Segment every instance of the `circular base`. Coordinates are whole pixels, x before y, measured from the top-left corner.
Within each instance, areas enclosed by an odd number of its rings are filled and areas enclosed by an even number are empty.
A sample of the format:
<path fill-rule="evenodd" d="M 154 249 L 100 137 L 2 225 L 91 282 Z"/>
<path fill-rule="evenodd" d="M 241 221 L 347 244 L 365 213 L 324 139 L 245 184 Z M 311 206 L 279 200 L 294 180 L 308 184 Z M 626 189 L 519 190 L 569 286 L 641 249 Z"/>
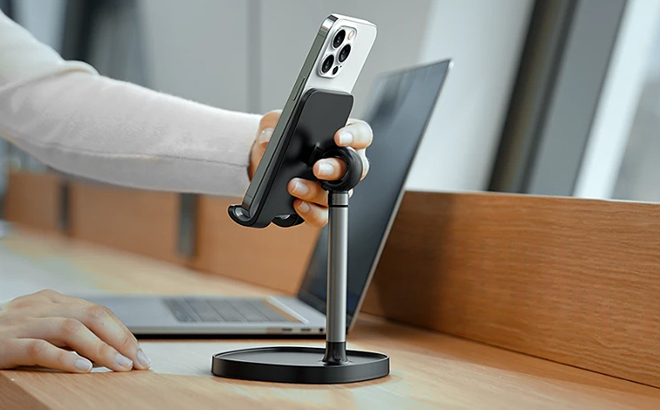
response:
<path fill-rule="evenodd" d="M 267 347 L 232 351 L 217 354 L 213 356 L 212 367 L 212 373 L 217 376 L 245 380 L 291 383 L 326 384 L 337 383 L 348 383 L 368 380 L 383 377 L 389 374 L 389 357 L 378 353 L 355 351 L 347 351 L 348 363 L 342 364 L 329 364 L 322 362 L 325 350 L 321 348 L 297 347 Z"/>

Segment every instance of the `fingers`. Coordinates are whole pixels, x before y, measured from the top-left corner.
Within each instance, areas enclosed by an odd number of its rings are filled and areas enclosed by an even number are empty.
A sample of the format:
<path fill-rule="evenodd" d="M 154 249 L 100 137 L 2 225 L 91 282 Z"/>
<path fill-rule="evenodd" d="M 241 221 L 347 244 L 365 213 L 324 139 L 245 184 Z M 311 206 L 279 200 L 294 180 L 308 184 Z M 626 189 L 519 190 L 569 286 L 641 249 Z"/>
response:
<path fill-rule="evenodd" d="M 360 157 L 362 161 L 363 169 L 361 180 L 365 178 L 369 171 L 370 167 L 370 163 L 366 155 L 366 151 L 364 150 L 362 150 L 357 151 L 357 152 Z"/>
<path fill-rule="evenodd" d="M 324 226 L 327 222 L 328 214 L 327 208 L 321 207 L 317 205 L 306 202 L 299 199 L 294 200 L 294 207 L 299 215 L 310 225 L 316 227 L 320 227 Z"/>
<path fill-rule="evenodd" d="M 266 114 L 261 118 L 255 142 L 252 147 L 250 154 L 250 158 L 248 168 L 248 176 L 251 181 L 254 176 L 259 163 L 265 152 L 267 145 L 271 138 L 281 114 L 281 110 L 275 110 Z"/>
<path fill-rule="evenodd" d="M 62 295 L 54 291 L 44 291 L 12 300 L 7 306 L 7 311 L 0 316 L 0 368 L 8 368 L 23 365 L 37 365 L 72 372 L 86 373 L 92 369 L 92 363 L 88 358 L 115 371 L 128 371 L 134 368 L 143 369 L 150 367 L 150 361 L 141 349 L 136 339 L 117 317 L 105 307 L 80 299 Z M 72 348 L 77 354 L 63 349 Z"/>
<path fill-rule="evenodd" d="M 250 155 L 250 159 L 248 169 L 248 176 L 251 181 L 253 178 L 259 164 L 265 152 L 267 146 L 272 136 L 274 128 L 266 128 L 258 135 L 256 140 L 251 150 Z"/>
<path fill-rule="evenodd" d="M 89 303 L 82 312 L 84 316 L 82 322 L 104 341 L 115 348 L 121 353 L 134 361 L 134 366 L 138 369 L 148 369 L 151 365 L 151 361 L 142 350 L 136 338 L 114 314 L 108 309 L 102 306 Z"/>
<path fill-rule="evenodd" d="M 318 183 L 298 178 L 294 178 L 289 182 L 287 187 L 288 191 L 291 195 L 304 201 L 324 206 L 327 206 L 328 200 L 328 195 L 326 191 L 322 189 L 321 185 Z"/>
<path fill-rule="evenodd" d="M 261 151 L 261 154 L 258 159 L 260 159 L 266 147 L 272 136 L 273 131 L 276 126 L 281 114 L 281 110 L 276 110 L 268 113 L 264 115 L 260 121 L 258 134 L 255 146 L 256 149 Z"/>
<path fill-rule="evenodd" d="M 85 301 L 81 301 L 78 305 L 70 306 L 72 305 L 61 305 L 65 308 L 61 308 L 56 305 L 53 310 L 52 316 L 77 319 L 103 341 L 115 349 L 124 356 L 133 361 L 134 368 L 139 369 L 147 369 L 151 366 L 151 361 L 141 349 L 137 340 L 134 336 L 108 308 Z"/>
<path fill-rule="evenodd" d="M 54 303 L 60 294 L 52 290 L 48 289 L 46 290 L 42 290 L 32 294 L 23 296 L 17 297 L 11 300 L 7 303 L 6 308 L 25 309 L 31 309 L 36 306 L 43 304 L 43 302 Z"/>
<path fill-rule="evenodd" d="M 373 133 L 370 127 L 366 122 L 359 120 L 352 120 L 353 122 L 337 131 L 334 137 L 334 140 L 337 145 L 343 147 L 351 147 L 357 150 L 365 149 L 372 143 L 373 137 Z"/>
<path fill-rule="evenodd" d="M 326 159 L 320 160 L 313 166 L 313 173 L 318 179 L 325 180 L 337 180 L 341 178 L 346 171 L 346 165 L 344 161 L 336 158 L 330 158 Z M 361 179 L 364 179 L 369 171 L 370 165 L 364 150 L 358 151 L 358 153 L 362 161 L 363 167 Z"/>
<path fill-rule="evenodd" d="M 335 158 L 326 158 L 328 159 L 323 159 L 316 162 L 313 167 L 313 172 L 315 177 L 322 180 L 337 180 L 341 178 L 346 171 L 346 163 L 342 160 Z"/>
<path fill-rule="evenodd" d="M 35 293 L 34 295 L 43 298 L 52 302 L 57 302 L 61 300 L 62 295 L 58 292 L 51 289 L 45 289 Z"/>
<path fill-rule="evenodd" d="M 259 130 L 263 130 L 269 128 L 274 128 L 279 120 L 282 110 L 275 110 L 267 113 L 261 118 L 259 126 Z"/>
<path fill-rule="evenodd" d="M 89 373 L 93 366 L 91 362 L 85 358 L 80 356 L 73 352 L 69 352 L 57 347 L 46 341 L 41 339 L 10 339 L 2 342 L 0 350 L 8 354 L 3 354 L 5 362 L 0 361 L 0 368 L 11 368 L 19 366 L 39 366 L 68 372 L 81 373 Z"/>
<path fill-rule="evenodd" d="M 71 348 L 81 355 L 103 366 L 116 371 L 130 371 L 133 367 L 133 361 L 121 354 L 115 349 L 103 341 L 80 321 L 72 318 L 40 318 L 32 320 L 27 323 L 29 337 L 34 338 L 43 339 L 58 344 L 62 344 Z"/>
<path fill-rule="evenodd" d="M 352 122 L 345 127 L 337 131 L 334 138 L 337 145 L 344 147 L 350 147 L 356 150 L 362 159 L 363 163 L 363 172 L 361 180 L 365 178 L 369 170 L 370 165 L 366 155 L 365 149 L 370 146 L 373 140 L 373 132 L 368 123 L 360 120 L 351 120 Z"/>
<path fill-rule="evenodd" d="M 258 135 L 255 144 L 255 149 L 259 154 L 259 150 L 261 155 L 259 155 L 258 160 L 260 160 L 271 137 L 274 129 L 279 119 L 281 114 L 281 110 L 276 110 L 268 113 L 263 116 L 260 121 Z"/>

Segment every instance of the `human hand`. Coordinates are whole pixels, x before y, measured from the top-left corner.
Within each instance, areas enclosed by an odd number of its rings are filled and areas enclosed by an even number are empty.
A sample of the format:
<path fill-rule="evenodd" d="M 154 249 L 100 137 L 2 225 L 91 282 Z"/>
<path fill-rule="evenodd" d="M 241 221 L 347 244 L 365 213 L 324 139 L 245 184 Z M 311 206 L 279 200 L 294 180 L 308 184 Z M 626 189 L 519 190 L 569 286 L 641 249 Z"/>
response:
<path fill-rule="evenodd" d="M 116 316 L 105 307 L 80 299 L 63 295 L 51 290 L 44 290 L 34 294 L 19 297 L 0 307 L 0 369 L 7 369 L 19 366 L 40 366 L 75 373 L 89 373 L 92 368 L 92 361 L 116 371 L 129 371 L 133 369 L 148 369 L 151 363 L 140 347 L 135 337 L 119 320 Z M 77 354 L 64 348 L 73 349 Z"/>
<path fill-rule="evenodd" d="M 294 206 L 297 212 L 308 224 L 318 227 L 324 226 L 328 219 L 328 195 L 319 182 L 295 178 L 289 182 L 287 187 L 290 194 L 295 197 Z M 349 147 L 355 149 L 363 160 L 363 178 L 368 174 L 369 164 L 366 155 L 366 149 L 371 143 L 373 139 L 372 130 L 366 122 L 360 120 L 350 119 L 348 125 L 337 131 L 334 136 L 335 143 L 341 147 Z M 263 116 L 260 123 L 257 138 L 252 148 L 248 173 L 251 180 L 252 179 L 280 116 L 281 111 L 272 111 Z M 317 161 L 313 167 L 314 176 L 321 180 L 338 180 L 343 176 L 346 170 L 346 163 L 340 159 L 328 158 Z"/>

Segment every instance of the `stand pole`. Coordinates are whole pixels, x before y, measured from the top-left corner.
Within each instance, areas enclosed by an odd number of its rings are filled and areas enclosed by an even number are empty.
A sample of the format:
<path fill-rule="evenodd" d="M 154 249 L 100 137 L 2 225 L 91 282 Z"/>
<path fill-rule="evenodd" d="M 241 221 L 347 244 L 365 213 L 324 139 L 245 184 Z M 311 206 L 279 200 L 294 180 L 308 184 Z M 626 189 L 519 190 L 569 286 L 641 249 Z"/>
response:
<path fill-rule="evenodd" d="M 329 364 L 341 364 L 347 362 L 346 349 L 346 314 L 347 292 L 348 238 L 348 205 L 349 195 L 347 191 L 330 191 L 328 199 L 329 210 L 328 233 L 328 267 L 327 290 L 326 329 L 326 348 L 323 361 Z"/>

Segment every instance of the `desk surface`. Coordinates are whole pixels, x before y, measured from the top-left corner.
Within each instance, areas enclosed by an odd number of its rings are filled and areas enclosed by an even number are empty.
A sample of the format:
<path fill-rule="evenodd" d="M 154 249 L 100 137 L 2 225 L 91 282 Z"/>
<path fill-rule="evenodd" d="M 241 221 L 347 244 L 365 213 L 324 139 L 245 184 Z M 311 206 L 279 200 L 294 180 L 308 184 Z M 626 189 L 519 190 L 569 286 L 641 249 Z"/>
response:
<path fill-rule="evenodd" d="M 77 375 L 35 370 L 0 371 L 0 409 L 112 409 L 239 408 L 243 409 L 272 408 L 310 409 L 399 408 L 541 409 L 546 408 L 660 408 L 660 389 L 650 387 L 425 330 L 389 323 L 379 318 L 362 315 L 349 338 L 349 345 L 354 348 L 385 352 L 391 356 L 392 370 L 390 377 L 370 382 L 330 386 L 308 386 L 247 382 L 217 378 L 210 374 L 211 354 L 240 347 L 280 344 L 323 345 L 320 340 L 143 340 L 141 345 L 154 362 L 152 370 L 117 374 L 95 368 L 95 374 Z M 265 289 L 167 264 L 90 245 L 22 232 L 16 232 L 0 241 L 0 283 L 8 284 L 0 289 L 0 298 L 46 286 L 62 289 L 94 289 L 113 292 L 200 293 L 242 295 L 260 295 L 273 293 Z M 15 270 L 29 271 L 18 280 Z"/>

